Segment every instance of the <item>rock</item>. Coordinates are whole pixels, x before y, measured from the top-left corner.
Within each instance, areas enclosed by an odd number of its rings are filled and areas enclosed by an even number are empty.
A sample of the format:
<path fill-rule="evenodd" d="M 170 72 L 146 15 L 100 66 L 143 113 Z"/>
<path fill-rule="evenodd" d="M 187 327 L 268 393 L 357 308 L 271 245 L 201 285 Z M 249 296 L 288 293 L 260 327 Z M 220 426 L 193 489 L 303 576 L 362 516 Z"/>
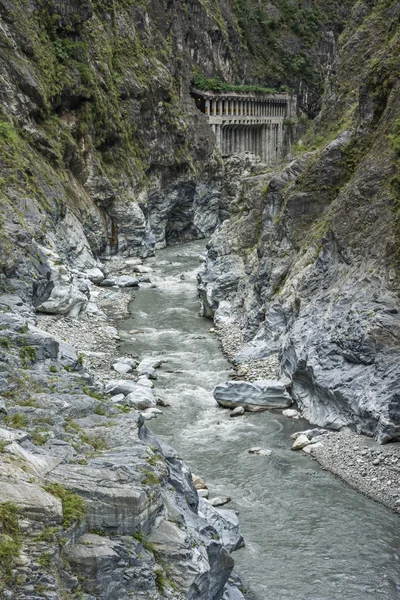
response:
<path fill-rule="evenodd" d="M 9 441 L 10 443 L 15 441 L 19 443 L 25 440 L 30 439 L 30 434 L 24 431 L 13 429 L 8 429 L 0 428 L 0 441 L 4 442 Z"/>
<path fill-rule="evenodd" d="M 248 368 L 244 366 L 240 366 L 237 370 L 237 372 L 236 372 L 238 377 L 245 377 L 248 373 L 249 372 Z"/>
<path fill-rule="evenodd" d="M 214 391 L 214 397 L 220 406 L 231 408 L 238 406 L 242 406 L 247 410 L 252 412 L 274 408 L 285 408 L 290 405 L 292 401 L 283 384 L 277 380 L 260 380 L 255 382 L 239 381 L 232 381 L 217 385 Z"/>
<path fill-rule="evenodd" d="M 302 450 L 304 452 L 307 454 L 312 454 L 315 448 L 319 448 L 323 447 L 323 443 L 319 442 L 315 442 L 317 443 L 310 443 L 310 444 L 303 447 Z"/>
<path fill-rule="evenodd" d="M 59 284 L 54 286 L 48 299 L 36 306 L 36 311 L 51 314 L 58 314 L 67 315 L 71 317 L 77 317 L 85 308 L 88 302 L 87 296 L 80 291 L 76 286 Z"/>
<path fill-rule="evenodd" d="M 300 434 L 295 440 L 291 448 L 293 450 L 298 450 L 303 448 L 311 443 L 308 437 L 304 434 Z"/>
<path fill-rule="evenodd" d="M 204 489 L 208 489 L 208 488 L 203 480 L 198 476 L 194 474 L 192 474 L 192 480 L 196 490 Z"/>
<path fill-rule="evenodd" d="M 272 452 L 270 449 L 263 449 L 259 447 L 253 447 L 248 450 L 249 455 L 250 454 L 255 454 L 263 456 L 269 456 L 273 453 Z"/>
<path fill-rule="evenodd" d="M 39 485 L 28 483 L 17 483 L 7 482 L 3 480 L 0 486 L 0 503 L 9 501 L 15 503 L 21 510 L 25 516 L 35 521 L 39 521 L 46 524 L 46 526 L 51 526 L 60 525 L 62 520 L 62 505 L 60 499 L 43 490 Z"/>
<path fill-rule="evenodd" d="M 154 383 L 145 376 L 138 377 L 137 384 L 151 389 L 154 388 Z"/>
<path fill-rule="evenodd" d="M 209 496 L 209 490 L 207 489 L 198 489 L 197 492 L 199 497 L 202 498 L 206 498 L 206 500 Z"/>
<path fill-rule="evenodd" d="M 157 398 L 156 400 L 156 404 L 159 406 L 165 407 L 169 407 L 172 405 L 166 401 L 165 400 L 161 398 Z"/>
<path fill-rule="evenodd" d="M 111 287 L 115 286 L 123 288 L 134 287 L 138 287 L 139 283 L 138 279 L 134 276 L 130 276 L 122 275 L 124 276 L 113 277 L 109 277 L 105 279 L 101 282 L 101 286 L 106 287 Z"/>
<path fill-rule="evenodd" d="M 113 395 L 123 394 L 126 396 L 132 392 L 137 391 L 137 385 L 135 381 L 129 380 L 111 380 L 106 384 L 105 389 L 106 393 Z"/>
<path fill-rule="evenodd" d="M 165 361 L 162 359 L 157 358 L 153 357 L 145 357 L 137 366 L 137 371 L 140 372 L 146 370 L 147 368 L 156 369 L 160 367 Z"/>
<path fill-rule="evenodd" d="M 2 415 L 6 416 L 8 413 L 5 400 L 4 399 L 0 397 L 0 419 Z"/>
<path fill-rule="evenodd" d="M 287 417 L 290 418 L 298 419 L 300 416 L 299 412 L 297 410 L 293 409 L 286 409 L 282 411 L 282 415 Z"/>
<path fill-rule="evenodd" d="M 138 410 L 144 410 L 148 408 L 156 407 L 156 401 L 154 396 L 151 390 L 144 386 L 135 383 L 130 393 L 125 397 L 124 402 L 127 406 L 129 406 Z"/>
<path fill-rule="evenodd" d="M 243 415 L 245 412 L 245 410 L 243 406 L 238 406 L 231 411 L 230 416 L 230 417 L 234 417 Z"/>
<path fill-rule="evenodd" d="M 124 364 L 129 366 L 133 369 L 135 369 L 139 363 L 139 362 L 136 358 L 126 357 L 120 357 L 116 359 L 115 360 L 116 363 Z"/>
<path fill-rule="evenodd" d="M 231 498 L 229 497 L 216 497 L 208 501 L 213 507 L 225 505 L 231 501 Z"/>
<path fill-rule="evenodd" d="M 100 284 L 104 279 L 104 274 L 99 268 L 95 267 L 86 271 L 86 276 L 92 283 L 96 284 Z"/>
<path fill-rule="evenodd" d="M 244 546 L 244 541 L 240 531 L 238 515 L 234 511 L 223 509 L 217 509 L 208 501 L 200 497 L 199 506 L 199 514 L 205 518 L 217 532 L 221 538 L 224 547 L 230 552 L 232 552 Z"/>
<path fill-rule="evenodd" d="M 118 394 L 113 396 L 112 395 L 111 401 L 114 403 L 123 403 L 124 399 L 125 399 L 125 395 L 123 394 Z"/>
<path fill-rule="evenodd" d="M 132 367 L 130 365 L 121 363 L 114 363 L 112 366 L 113 369 L 120 374 L 124 374 L 128 373 L 132 371 Z"/>
<path fill-rule="evenodd" d="M 158 375 L 157 371 L 153 368 L 149 366 L 143 367 L 145 368 L 140 368 L 140 364 L 137 370 L 140 378 L 142 376 L 155 380 L 158 379 Z"/>

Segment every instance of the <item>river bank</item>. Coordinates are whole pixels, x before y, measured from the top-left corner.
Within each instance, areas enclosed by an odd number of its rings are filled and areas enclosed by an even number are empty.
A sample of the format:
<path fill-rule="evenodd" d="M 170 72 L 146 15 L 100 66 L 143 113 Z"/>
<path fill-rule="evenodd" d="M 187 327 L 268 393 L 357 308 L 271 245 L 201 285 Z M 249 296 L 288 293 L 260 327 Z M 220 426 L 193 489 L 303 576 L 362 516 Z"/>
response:
<path fill-rule="evenodd" d="M 352 431 L 348 428 L 344 428 L 340 431 L 327 431 L 322 446 L 311 447 L 307 446 L 309 455 L 319 463 L 322 468 L 337 476 L 359 492 L 384 505 L 400 515 L 400 443 L 378 444 L 374 439 Z M 273 354 L 269 358 L 254 360 L 249 360 L 236 367 L 237 378 L 250 381 L 254 381 L 258 379 L 279 378 L 279 363 L 277 355 Z M 222 350 L 231 362 L 244 345 L 241 333 L 237 326 L 215 325 L 215 331 L 220 341 Z M 287 444 L 292 444 L 290 439 Z"/>
<path fill-rule="evenodd" d="M 121 600 L 131 596 L 141 600 L 217 598 L 243 600 L 239 578 L 230 579 L 233 561 L 229 553 L 241 540 L 236 515 L 229 510 L 223 515 L 197 497 L 189 470 L 175 451 L 153 435 L 144 424 L 153 414 L 134 405 L 144 399 L 150 402 L 155 413 L 160 414 L 152 388 L 153 369 L 136 370 L 144 356 L 120 351 L 121 337 L 116 326 L 126 315 L 134 293 L 131 289 L 97 286 L 87 281 L 88 309 L 80 319 L 59 315 L 38 314 L 16 295 L 0 295 L 1 362 L 0 433 L 0 529 L 3 535 L 5 509 L 12 511 L 14 544 L 4 549 L 4 535 L 0 540 L 2 553 L 9 551 L 0 567 L 0 596 L 9 599 L 59 600 L 67 592 L 71 598 Z M 132 259 L 113 259 L 107 271 L 132 275 Z M 142 289 L 153 284 L 142 280 Z M 107 394 L 120 387 L 122 393 Z M 131 331 L 127 336 L 131 342 L 135 338 Z"/>

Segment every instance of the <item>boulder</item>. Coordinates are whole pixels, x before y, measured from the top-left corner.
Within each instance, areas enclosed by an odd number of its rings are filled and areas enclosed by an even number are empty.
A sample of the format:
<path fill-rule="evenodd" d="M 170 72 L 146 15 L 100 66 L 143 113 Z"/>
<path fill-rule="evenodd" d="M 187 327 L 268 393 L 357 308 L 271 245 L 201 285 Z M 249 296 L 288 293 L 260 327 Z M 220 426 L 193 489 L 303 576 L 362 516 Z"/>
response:
<path fill-rule="evenodd" d="M 295 440 L 293 444 L 291 449 L 294 450 L 299 450 L 303 448 L 311 443 L 308 437 L 304 434 L 300 434 Z"/>
<path fill-rule="evenodd" d="M 215 507 L 224 505 L 230 502 L 232 498 L 228 497 L 216 497 L 208 501 L 211 505 Z"/>
<path fill-rule="evenodd" d="M 71 317 L 77 317 L 81 312 L 85 310 L 88 300 L 87 296 L 80 291 L 75 285 L 58 284 L 52 290 L 50 296 L 47 300 L 36 306 L 36 311 L 51 314 L 58 314 L 67 315 Z"/>
<path fill-rule="evenodd" d="M 132 392 L 137 390 L 137 385 L 135 381 L 129 380 L 110 380 L 106 385 L 105 389 L 106 393 L 113 395 L 123 394 L 126 396 Z"/>
<path fill-rule="evenodd" d="M 217 385 L 214 391 L 214 397 L 220 406 L 231 408 L 239 406 L 243 406 L 248 411 L 252 412 L 274 408 L 285 408 L 292 404 L 292 400 L 287 391 L 284 384 L 278 380 L 260 380 L 255 382 L 239 381 L 232 381 Z"/>
<path fill-rule="evenodd" d="M 127 364 L 121 363 L 114 363 L 112 366 L 113 370 L 120 374 L 125 374 L 132 371 L 132 367 Z"/>
<path fill-rule="evenodd" d="M 244 545 L 244 541 L 240 531 L 239 520 L 237 515 L 233 510 L 219 509 L 214 508 L 211 503 L 203 498 L 200 498 L 199 503 L 199 514 L 204 517 L 217 532 L 221 538 L 223 546 L 230 552 L 237 550 Z"/>
<path fill-rule="evenodd" d="M 245 410 L 243 406 L 238 406 L 231 411 L 230 416 L 230 417 L 234 417 L 243 415 L 245 412 Z"/>
<path fill-rule="evenodd" d="M 298 419 L 300 416 L 299 412 L 297 410 L 293 409 L 286 409 L 282 411 L 282 415 L 287 417 L 290 418 Z"/>
<path fill-rule="evenodd" d="M 100 284 L 104 279 L 105 278 L 103 273 L 99 268 L 95 267 L 94 268 L 87 270 L 85 274 L 88 279 L 93 283 L 96 284 Z"/>
<path fill-rule="evenodd" d="M 60 499 L 43 490 L 40 486 L 29 483 L 18 483 L 2 481 L 0 487 L 0 503 L 9 501 L 15 503 L 22 511 L 24 515 L 33 520 L 44 523 L 48 526 L 52 526 L 61 524 L 62 518 L 62 505 Z"/>
<path fill-rule="evenodd" d="M 156 407 L 156 401 L 152 391 L 148 388 L 144 386 L 138 384 L 134 384 L 134 386 L 130 393 L 125 397 L 124 402 L 127 406 L 129 406 L 138 410 L 144 410 L 148 408 Z"/>
<path fill-rule="evenodd" d="M 154 379 L 154 380 L 158 379 L 158 374 L 156 370 L 153 367 L 149 366 L 142 368 L 141 369 L 139 364 L 138 371 L 139 376 L 144 376 L 150 379 Z"/>

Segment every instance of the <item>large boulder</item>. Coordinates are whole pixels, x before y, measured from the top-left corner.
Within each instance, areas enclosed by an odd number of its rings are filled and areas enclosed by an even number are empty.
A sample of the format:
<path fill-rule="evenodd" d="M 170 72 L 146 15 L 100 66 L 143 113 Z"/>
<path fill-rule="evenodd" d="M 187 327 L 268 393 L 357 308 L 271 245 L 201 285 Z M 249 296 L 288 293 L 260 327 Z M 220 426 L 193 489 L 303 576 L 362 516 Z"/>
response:
<path fill-rule="evenodd" d="M 217 385 L 214 390 L 214 397 L 220 406 L 231 408 L 239 406 L 243 406 L 245 410 L 253 412 L 275 408 L 286 408 L 292 404 L 292 400 L 286 389 L 285 384 L 277 380 L 260 380 L 255 382 L 239 381 L 232 381 Z"/>

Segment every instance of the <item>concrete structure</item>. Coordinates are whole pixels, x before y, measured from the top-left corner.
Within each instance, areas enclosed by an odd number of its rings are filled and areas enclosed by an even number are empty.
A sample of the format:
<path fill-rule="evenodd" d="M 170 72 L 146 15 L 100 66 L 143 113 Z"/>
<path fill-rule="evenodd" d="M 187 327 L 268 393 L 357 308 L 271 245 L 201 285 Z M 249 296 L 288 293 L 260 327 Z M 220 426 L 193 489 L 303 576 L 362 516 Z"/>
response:
<path fill-rule="evenodd" d="M 231 92 L 217 92 L 192 89 L 192 95 L 195 100 L 197 108 L 205 114 L 216 137 L 216 143 L 224 156 L 248 151 L 258 155 L 265 164 L 275 164 L 282 156 L 284 119 L 296 117 L 296 97 L 288 93 L 274 94 L 242 94 Z"/>

